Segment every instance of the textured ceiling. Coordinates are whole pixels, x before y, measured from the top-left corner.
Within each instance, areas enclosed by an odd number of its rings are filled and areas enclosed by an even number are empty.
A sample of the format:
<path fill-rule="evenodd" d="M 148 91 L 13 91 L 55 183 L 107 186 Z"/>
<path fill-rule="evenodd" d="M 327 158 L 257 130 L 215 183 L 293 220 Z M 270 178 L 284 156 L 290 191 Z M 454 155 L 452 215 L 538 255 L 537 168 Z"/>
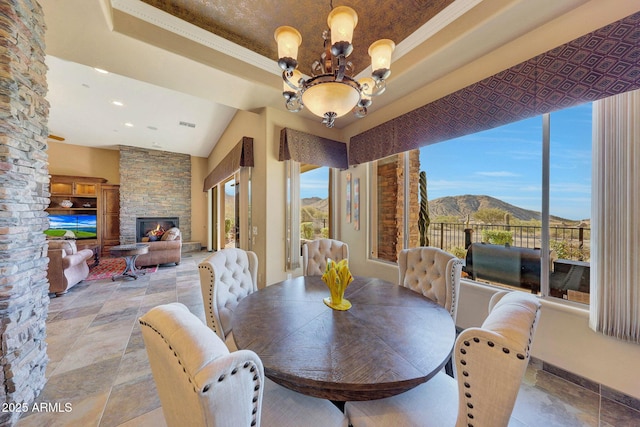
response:
<path fill-rule="evenodd" d="M 276 28 L 283 25 L 292 26 L 300 32 L 303 39 L 298 58 L 300 71 L 310 75 L 311 64 L 321 55 L 323 43 L 322 34 L 327 27 L 327 17 L 332 7 L 345 5 L 353 8 L 358 15 L 358 23 L 354 32 L 354 51 L 348 59 L 354 64 L 355 75 L 359 73 L 371 64 L 367 51 L 371 43 L 382 38 L 392 39 L 397 45 L 452 2 L 454 0 L 407 0 L 392 2 L 375 0 L 353 0 L 348 2 L 308 0 L 239 0 L 231 2 L 227 0 L 143 0 L 143 2 L 273 60 L 277 60 L 277 48 L 273 35 Z"/>

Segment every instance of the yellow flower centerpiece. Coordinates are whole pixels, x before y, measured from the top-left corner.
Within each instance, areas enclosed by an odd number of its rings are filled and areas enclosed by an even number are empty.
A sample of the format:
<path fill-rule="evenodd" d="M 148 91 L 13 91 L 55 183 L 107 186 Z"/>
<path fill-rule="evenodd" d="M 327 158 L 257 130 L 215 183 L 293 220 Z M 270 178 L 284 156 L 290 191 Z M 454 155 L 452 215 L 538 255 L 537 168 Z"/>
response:
<path fill-rule="evenodd" d="M 328 258 L 325 272 L 322 276 L 322 279 L 330 290 L 330 296 L 323 299 L 324 303 L 333 309 L 342 311 L 347 310 L 352 306 L 350 302 L 344 298 L 344 293 L 349 284 L 353 281 L 353 277 L 350 272 L 348 266 L 348 260 L 344 259 L 336 263 L 336 262 Z"/>

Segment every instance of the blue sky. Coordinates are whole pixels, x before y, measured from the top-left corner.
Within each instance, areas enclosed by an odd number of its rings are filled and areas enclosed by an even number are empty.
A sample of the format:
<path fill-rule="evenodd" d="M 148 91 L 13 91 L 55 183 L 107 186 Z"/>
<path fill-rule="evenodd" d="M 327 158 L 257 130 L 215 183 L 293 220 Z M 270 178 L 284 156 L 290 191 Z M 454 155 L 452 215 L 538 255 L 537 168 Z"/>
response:
<path fill-rule="evenodd" d="M 301 176 L 300 187 L 301 198 L 318 197 L 323 199 L 328 197 L 329 168 L 325 167 L 321 167 L 304 173 Z"/>
<path fill-rule="evenodd" d="M 520 207 L 537 211 L 541 211 L 542 167 L 542 117 L 536 117 L 486 131 L 423 147 L 420 155 L 421 169 L 427 171 L 428 189 L 428 198 L 432 200 L 440 197 L 470 194 L 491 196 Z M 550 214 L 573 220 L 590 218 L 591 165 L 591 103 L 583 105 L 560 111 L 551 114 L 550 177 Z"/>
<path fill-rule="evenodd" d="M 420 154 L 421 169 L 427 172 L 429 201 L 443 196 L 472 195 L 488 195 L 520 207 L 537 211 L 541 211 L 542 165 L 542 120 L 540 116 L 486 131 L 423 147 Z M 550 211 L 552 215 L 574 220 L 590 218 L 591 170 L 591 103 L 551 113 Z M 301 197 L 327 197 L 328 179 L 327 167 L 304 173 L 301 180 Z"/>

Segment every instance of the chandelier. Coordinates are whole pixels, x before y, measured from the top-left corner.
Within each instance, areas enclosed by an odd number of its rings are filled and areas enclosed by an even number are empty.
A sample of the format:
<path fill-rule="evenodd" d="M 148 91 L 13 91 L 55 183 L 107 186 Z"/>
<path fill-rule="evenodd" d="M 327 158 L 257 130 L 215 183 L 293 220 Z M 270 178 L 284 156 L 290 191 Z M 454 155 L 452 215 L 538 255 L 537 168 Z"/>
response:
<path fill-rule="evenodd" d="M 357 117 L 364 117 L 372 102 L 371 98 L 384 92 L 386 85 L 385 79 L 390 75 L 391 54 L 395 48 L 394 42 L 387 39 L 378 40 L 370 46 L 368 52 L 371 58 L 372 75 L 357 81 L 350 75 L 353 71 L 353 64 L 345 59 L 353 52 L 352 37 L 358 18 L 356 12 L 348 6 L 338 6 L 331 11 L 327 19 L 329 30 L 323 31 L 324 51 L 312 65 L 312 76 L 306 79 L 297 68 L 298 48 L 302 41 L 301 35 L 295 28 L 283 26 L 276 29 L 274 36 L 278 46 L 278 64 L 283 70 L 283 93 L 287 110 L 298 113 L 305 107 L 315 115 L 323 118 L 322 122 L 328 127 L 333 127 L 336 118 L 343 116 L 352 110 Z"/>

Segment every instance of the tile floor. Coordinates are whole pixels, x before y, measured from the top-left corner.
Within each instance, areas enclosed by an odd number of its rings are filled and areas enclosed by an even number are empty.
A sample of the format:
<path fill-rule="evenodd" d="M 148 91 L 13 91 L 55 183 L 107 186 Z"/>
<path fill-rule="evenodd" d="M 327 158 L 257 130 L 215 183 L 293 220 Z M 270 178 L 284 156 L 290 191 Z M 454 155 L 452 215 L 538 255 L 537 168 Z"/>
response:
<path fill-rule="evenodd" d="M 47 326 L 49 363 L 47 370 L 48 382 L 36 402 L 60 403 L 58 412 L 25 413 L 18 423 L 18 427 L 43 426 L 159 427 L 165 424 L 137 321 L 138 317 L 155 305 L 177 301 L 183 303 L 204 321 L 204 317 L 197 265 L 208 253 L 186 253 L 180 266 L 160 267 L 157 272 L 135 280 L 113 281 L 109 279 L 80 283 L 62 297 L 52 298 Z M 528 426 L 598 426 L 605 427 L 640 426 L 640 412 L 600 396 L 595 392 L 573 384 L 542 369 L 540 362 L 532 361 L 522 384 L 510 425 L 515 427 Z M 68 412 L 63 412 L 67 402 L 72 409 Z"/>

